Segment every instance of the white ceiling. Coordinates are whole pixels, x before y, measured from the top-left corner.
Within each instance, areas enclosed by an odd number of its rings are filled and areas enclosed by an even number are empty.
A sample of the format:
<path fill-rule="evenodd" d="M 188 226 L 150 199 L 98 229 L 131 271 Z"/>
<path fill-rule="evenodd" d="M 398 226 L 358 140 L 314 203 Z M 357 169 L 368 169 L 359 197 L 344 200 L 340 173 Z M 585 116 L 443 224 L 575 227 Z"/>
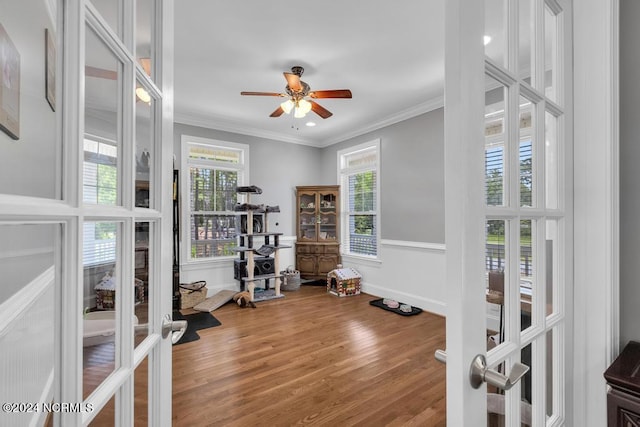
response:
<path fill-rule="evenodd" d="M 175 116 L 179 122 L 316 146 L 326 146 L 364 132 L 425 112 L 442 103 L 444 80 L 444 0 L 332 0 L 326 1 L 242 0 L 179 0 L 175 4 Z M 294 119 L 291 114 L 272 119 L 268 116 L 284 99 L 275 97 L 240 96 L 240 91 L 284 92 L 286 81 L 281 73 L 301 64 L 305 70 L 302 80 L 311 85 L 311 90 L 350 89 L 354 99 L 323 99 L 316 101 L 332 112 L 333 116 L 324 120 L 312 112 L 303 119 Z M 317 123 L 315 127 L 304 126 L 309 119 Z"/>

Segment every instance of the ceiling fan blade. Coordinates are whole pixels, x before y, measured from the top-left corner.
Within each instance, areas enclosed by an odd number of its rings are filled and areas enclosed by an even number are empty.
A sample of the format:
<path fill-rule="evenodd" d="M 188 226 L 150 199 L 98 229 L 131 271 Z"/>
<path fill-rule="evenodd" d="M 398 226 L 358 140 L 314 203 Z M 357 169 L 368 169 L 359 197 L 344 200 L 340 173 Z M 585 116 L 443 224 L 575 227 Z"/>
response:
<path fill-rule="evenodd" d="M 281 116 L 284 112 L 284 110 L 279 106 L 275 111 L 270 114 L 270 117 L 277 117 Z"/>
<path fill-rule="evenodd" d="M 338 90 L 327 90 L 313 91 L 309 93 L 310 97 L 315 99 L 330 98 L 352 98 L 352 92 L 348 89 L 342 89 Z"/>
<path fill-rule="evenodd" d="M 311 103 L 312 111 L 313 111 L 317 114 L 324 119 L 326 119 L 332 116 L 332 113 L 317 103 L 313 101 L 308 101 Z"/>
<path fill-rule="evenodd" d="M 241 95 L 261 96 L 275 96 L 279 97 L 288 96 L 286 95 L 281 93 L 267 92 L 255 92 L 247 91 L 243 91 L 242 90 Z"/>
<path fill-rule="evenodd" d="M 138 61 L 147 75 L 150 76 L 151 76 L 151 58 L 139 58 Z"/>
<path fill-rule="evenodd" d="M 104 69 L 86 65 L 85 68 L 85 75 L 91 77 L 101 78 L 105 79 L 116 80 L 118 76 L 118 74 L 116 71 Z"/>
<path fill-rule="evenodd" d="M 294 92 L 299 92 L 302 90 L 302 86 L 300 82 L 300 78 L 298 75 L 291 73 L 287 72 L 283 72 L 284 76 L 287 81 L 289 88 Z"/>

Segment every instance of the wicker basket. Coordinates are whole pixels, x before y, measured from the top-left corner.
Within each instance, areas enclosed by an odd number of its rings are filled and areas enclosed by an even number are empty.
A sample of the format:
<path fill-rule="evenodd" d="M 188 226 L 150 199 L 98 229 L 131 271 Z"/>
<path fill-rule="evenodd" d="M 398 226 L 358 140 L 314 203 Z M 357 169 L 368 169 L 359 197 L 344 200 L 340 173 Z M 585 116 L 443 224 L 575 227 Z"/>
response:
<path fill-rule="evenodd" d="M 285 271 L 281 271 L 280 274 L 282 277 L 281 290 L 286 291 L 295 291 L 299 289 L 301 284 L 300 275 L 300 271 L 294 270 L 292 266 L 289 266 Z"/>
<path fill-rule="evenodd" d="M 207 289 L 205 281 L 198 281 L 192 283 L 179 285 L 180 299 L 180 309 L 192 308 L 205 300 L 207 295 Z"/>

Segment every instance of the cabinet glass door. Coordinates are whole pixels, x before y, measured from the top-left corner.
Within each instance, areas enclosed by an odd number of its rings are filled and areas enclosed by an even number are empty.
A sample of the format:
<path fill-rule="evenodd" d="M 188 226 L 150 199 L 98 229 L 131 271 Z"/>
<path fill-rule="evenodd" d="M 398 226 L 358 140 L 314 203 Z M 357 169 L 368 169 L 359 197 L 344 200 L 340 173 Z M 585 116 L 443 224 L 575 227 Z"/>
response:
<path fill-rule="evenodd" d="M 317 202 L 315 193 L 304 193 L 299 196 L 300 205 L 299 208 L 299 225 L 298 234 L 300 239 L 303 240 L 315 241 L 317 239 L 316 226 L 318 219 L 316 211 Z"/>
<path fill-rule="evenodd" d="M 329 193 L 319 193 L 318 222 L 319 229 L 318 234 L 318 241 L 336 241 L 337 237 L 337 221 L 336 208 L 337 204 L 336 195 L 333 191 Z"/>

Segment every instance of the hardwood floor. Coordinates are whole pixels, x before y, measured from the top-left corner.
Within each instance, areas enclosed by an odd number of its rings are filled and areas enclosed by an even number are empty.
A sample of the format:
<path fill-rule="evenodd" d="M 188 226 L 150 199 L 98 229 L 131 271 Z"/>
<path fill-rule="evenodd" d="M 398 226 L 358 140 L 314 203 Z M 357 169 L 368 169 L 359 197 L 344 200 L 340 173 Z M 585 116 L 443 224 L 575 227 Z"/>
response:
<path fill-rule="evenodd" d="M 258 303 L 256 309 L 242 309 L 230 303 L 213 312 L 223 326 L 198 331 L 200 340 L 173 347 L 173 426 L 287 426 L 308 424 L 338 426 L 398 426 L 405 425 L 428 426 L 444 426 L 446 413 L 445 394 L 445 367 L 434 360 L 433 353 L 438 348 L 445 348 L 445 318 L 424 312 L 416 316 L 405 317 L 370 306 L 368 302 L 375 297 L 365 294 L 342 298 L 327 294 L 324 287 L 302 286 L 299 291 L 290 292 L 282 299 Z"/>

